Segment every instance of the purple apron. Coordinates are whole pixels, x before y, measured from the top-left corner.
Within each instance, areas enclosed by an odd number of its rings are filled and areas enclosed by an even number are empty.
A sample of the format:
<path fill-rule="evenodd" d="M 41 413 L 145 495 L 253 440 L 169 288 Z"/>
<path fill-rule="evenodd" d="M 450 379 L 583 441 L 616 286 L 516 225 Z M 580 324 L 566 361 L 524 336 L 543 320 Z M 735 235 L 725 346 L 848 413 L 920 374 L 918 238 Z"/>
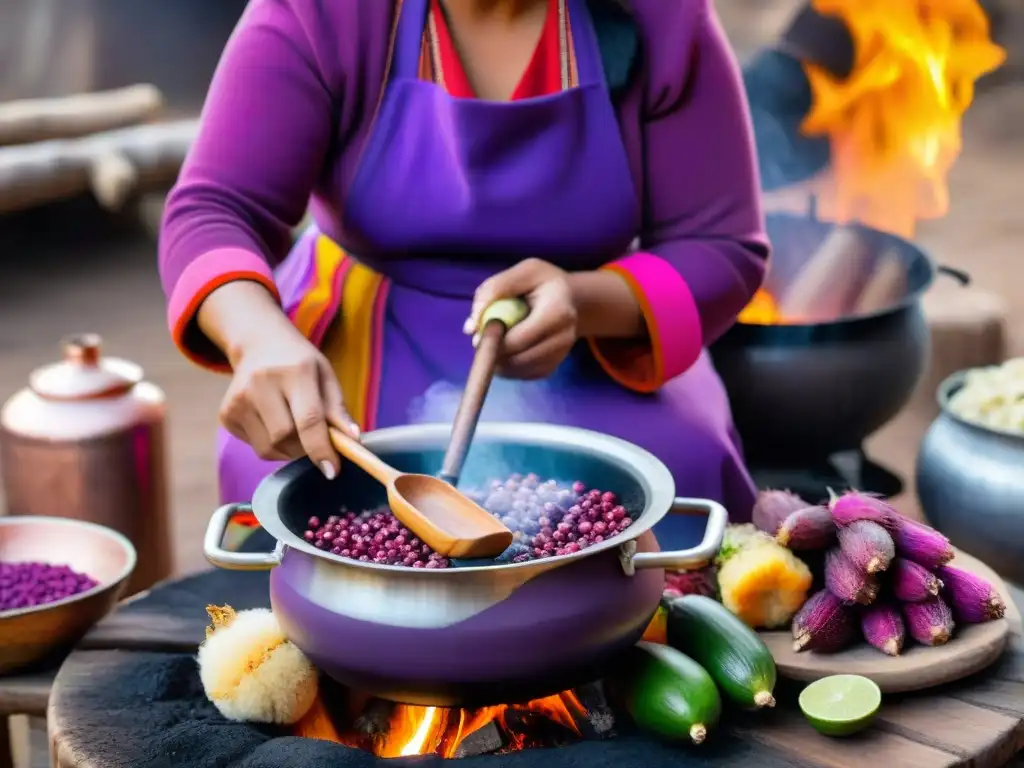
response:
<path fill-rule="evenodd" d="M 347 254 L 316 231 L 301 239 L 277 275 L 284 300 L 300 328 L 332 358 L 347 354 L 346 364 L 335 363 L 353 416 L 367 428 L 451 420 L 474 352 L 461 330 L 477 286 L 489 276 L 531 255 L 570 270 L 593 270 L 625 254 L 640 229 L 641 213 L 585 0 L 567 0 L 579 84 L 556 94 L 505 103 L 452 97 L 434 83 L 420 79 L 419 61 L 429 0 L 405 0 L 398 16 L 390 73 L 375 122 L 343 210 L 346 227 L 361 242 L 359 255 Z M 724 390 L 706 352 L 691 369 L 652 395 L 635 394 L 610 380 L 582 342 L 553 376 L 538 382 L 496 380 L 483 412 L 483 420 L 530 421 L 574 425 L 618 436 L 655 453 L 673 472 L 679 494 L 724 502 L 735 520 L 748 520 L 755 492 L 742 461 Z M 221 494 L 224 501 L 248 500 L 259 481 L 278 464 L 260 461 L 249 448 L 222 432 L 219 445 Z M 334 338 L 324 327 L 334 320 Z"/>

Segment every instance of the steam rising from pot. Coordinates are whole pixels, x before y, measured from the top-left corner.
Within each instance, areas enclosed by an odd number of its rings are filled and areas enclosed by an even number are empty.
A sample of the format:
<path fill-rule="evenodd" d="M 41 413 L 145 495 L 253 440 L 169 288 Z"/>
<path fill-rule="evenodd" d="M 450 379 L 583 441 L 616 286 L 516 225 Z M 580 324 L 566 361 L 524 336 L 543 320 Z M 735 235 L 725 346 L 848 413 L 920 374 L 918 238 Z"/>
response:
<path fill-rule="evenodd" d="M 564 423 L 560 416 L 565 412 L 554 379 L 532 382 L 514 381 L 495 377 L 480 415 L 480 423 L 503 422 Z M 467 463 L 470 481 L 506 477 L 514 473 L 532 472 L 546 478 L 568 481 L 574 479 L 557 477 L 559 461 L 540 452 L 528 458 L 529 466 L 519 466 L 520 462 L 510 463 L 506 449 L 479 441 L 471 448 Z M 437 381 L 412 402 L 407 413 L 409 424 L 440 423 L 451 424 L 457 411 L 462 394 L 462 387 L 447 381 Z"/>

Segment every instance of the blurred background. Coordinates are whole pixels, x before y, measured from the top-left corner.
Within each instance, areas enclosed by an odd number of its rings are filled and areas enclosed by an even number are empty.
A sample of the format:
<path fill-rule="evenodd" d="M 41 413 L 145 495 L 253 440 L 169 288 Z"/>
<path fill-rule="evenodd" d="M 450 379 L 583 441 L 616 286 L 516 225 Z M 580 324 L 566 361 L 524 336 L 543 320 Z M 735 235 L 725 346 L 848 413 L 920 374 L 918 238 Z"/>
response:
<path fill-rule="evenodd" d="M 201 535 L 216 500 L 213 446 L 217 406 L 227 380 L 192 368 L 171 346 L 165 326 L 164 302 L 156 274 L 155 235 L 163 194 L 172 183 L 219 52 L 245 4 L 244 0 L 0 0 L 0 397 L 6 398 L 25 385 L 30 371 L 60 356 L 59 340 L 71 333 L 100 333 L 105 352 L 137 362 L 167 394 L 170 495 L 169 534 L 176 572 L 202 568 Z M 875 460 L 903 479 L 907 490 L 897 500 L 904 511 L 917 513 L 912 478 L 918 443 L 934 413 L 935 376 L 991 356 L 1024 354 L 1024 217 L 1020 216 L 1024 155 L 1024 7 L 1018 0 L 984 3 L 996 40 L 1008 53 L 1002 67 L 983 78 L 963 124 L 963 146 L 950 175 L 948 212 L 917 227 L 913 239 L 937 262 L 970 272 L 974 282 L 969 292 L 941 279 L 923 300 L 931 323 L 945 335 L 934 351 L 933 367 L 903 411 L 870 438 L 867 449 Z M 804 4 L 793 0 L 718 0 L 717 8 L 741 60 L 748 61 L 764 46 L 776 44 Z M 818 176 L 775 185 L 765 193 L 769 210 L 802 209 L 813 192 Z M 21 100 L 57 99 L 110 90 L 103 103 L 66 101 L 27 106 Z M 85 130 L 85 138 L 64 136 L 77 119 Z"/>

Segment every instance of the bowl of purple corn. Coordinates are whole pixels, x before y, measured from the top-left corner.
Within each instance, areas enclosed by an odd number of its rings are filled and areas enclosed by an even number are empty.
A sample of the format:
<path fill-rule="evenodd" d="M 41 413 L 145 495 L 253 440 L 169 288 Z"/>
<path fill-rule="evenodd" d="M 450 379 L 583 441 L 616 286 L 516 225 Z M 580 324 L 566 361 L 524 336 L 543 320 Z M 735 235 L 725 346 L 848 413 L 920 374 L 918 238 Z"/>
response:
<path fill-rule="evenodd" d="M 70 647 L 112 608 L 121 596 L 136 565 L 136 551 L 126 537 L 106 527 L 83 521 L 49 517 L 0 517 L 0 675 L 28 666 L 53 656 Z"/>

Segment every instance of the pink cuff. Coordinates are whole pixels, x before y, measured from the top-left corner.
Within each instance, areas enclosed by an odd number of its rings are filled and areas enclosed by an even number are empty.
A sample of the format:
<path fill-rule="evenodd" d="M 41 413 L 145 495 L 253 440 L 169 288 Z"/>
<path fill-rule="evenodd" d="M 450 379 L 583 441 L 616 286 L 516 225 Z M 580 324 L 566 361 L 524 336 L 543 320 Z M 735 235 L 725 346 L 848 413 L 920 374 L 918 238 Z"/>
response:
<path fill-rule="evenodd" d="M 702 352 L 703 340 L 701 321 L 695 300 L 686 282 L 669 262 L 653 254 L 638 251 L 603 267 L 618 274 L 628 283 L 638 300 L 647 325 L 649 341 L 642 344 L 590 339 L 591 348 L 599 363 L 612 378 L 625 387 L 643 393 L 654 392 L 666 382 L 688 370 L 697 360 Z"/>
<path fill-rule="evenodd" d="M 212 250 L 200 256 L 190 263 L 182 273 L 172 291 L 168 304 L 167 318 L 173 341 L 181 352 L 190 360 L 200 366 L 217 371 L 230 372 L 230 367 L 225 359 L 201 333 L 195 325 L 195 315 L 203 301 L 216 289 L 227 283 L 240 280 L 248 280 L 262 284 L 280 301 L 279 295 L 269 266 L 263 258 L 256 254 L 241 248 L 229 247 Z"/>

